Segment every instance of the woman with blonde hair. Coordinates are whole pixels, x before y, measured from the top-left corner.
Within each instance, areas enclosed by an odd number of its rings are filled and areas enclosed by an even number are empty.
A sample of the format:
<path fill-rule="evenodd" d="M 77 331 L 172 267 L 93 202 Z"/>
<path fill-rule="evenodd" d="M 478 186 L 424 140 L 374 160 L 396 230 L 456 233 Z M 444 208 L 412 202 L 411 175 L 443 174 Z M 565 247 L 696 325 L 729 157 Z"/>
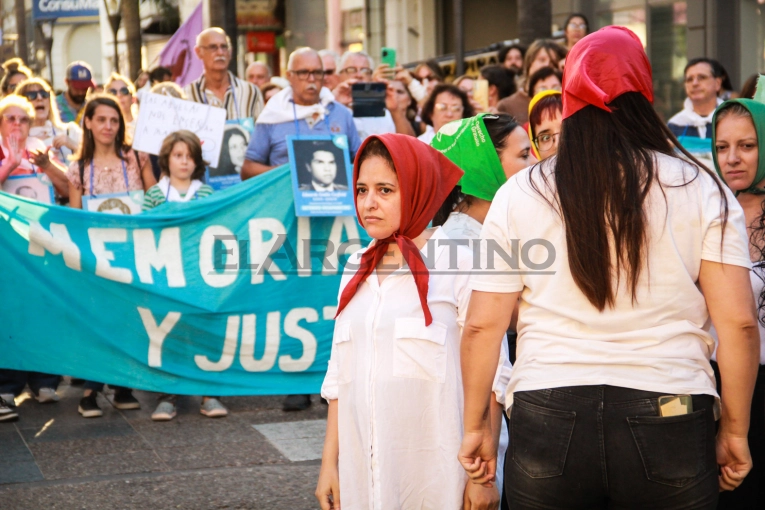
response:
<path fill-rule="evenodd" d="M 59 194 L 64 197 L 68 197 L 68 184 L 65 173 L 65 168 L 48 157 L 47 147 L 40 140 L 29 136 L 32 119 L 35 114 L 35 110 L 31 103 L 25 98 L 14 95 L 10 95 L 0 101 L 0 135 L 2 139 L 0 146 L 3 154 L 3 158 L 0 164 L 0 184 L 4 183 L 11 175 L 36 174 L 41 171 Z"/>
<path fill-rule="evenodd" d="M 135 116 L 133 110 L 135 102 L 136 88 L 132 81 L 123 75 L 115 72 L 111 74 L 109 79 L 104 86 L 104 91 L 108 94 L 114 96 L 118 101 L 122 109 L 126 126 L 126 138 L 131 144 L 134 135 L 137 119 L 137 110 Z"/>
<path fill-rule="evenodd" d="M 52 147 L 56 158 L 64 164 L 72 154 L 78 150 L 82 137 L 82 131 L 76 123 L 65 123 L 61 121 L 59 111 L 55 99 L 55 94 L 47 82 L 39 78 L 29 78 L 19 84 L 14 93 L 18 96 L 24 97 L 33 105 L 35 113 L 29 135 L 42 141 L 46 147 Z"/>

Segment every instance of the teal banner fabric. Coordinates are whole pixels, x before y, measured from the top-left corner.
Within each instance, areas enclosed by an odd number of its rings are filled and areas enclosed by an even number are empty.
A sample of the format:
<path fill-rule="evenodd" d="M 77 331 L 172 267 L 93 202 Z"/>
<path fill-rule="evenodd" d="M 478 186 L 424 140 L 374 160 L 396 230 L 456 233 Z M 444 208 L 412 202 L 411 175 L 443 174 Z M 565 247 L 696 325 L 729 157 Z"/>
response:
<path fill-rule="evenodd" d="M 347 257 L 369 241 L 354 217 L 296 218 L 289 169 L 285 166 L 199 201 L 167 204 L 142 215 L 121 216 L 46 205 L 0 192 L 0 248 L 2 311 L 0 338 L 0 367 L 65 375 L 146 390 L 195 395 L 257 395 L 319 392 L 329 357 L 340 278 Z"/>

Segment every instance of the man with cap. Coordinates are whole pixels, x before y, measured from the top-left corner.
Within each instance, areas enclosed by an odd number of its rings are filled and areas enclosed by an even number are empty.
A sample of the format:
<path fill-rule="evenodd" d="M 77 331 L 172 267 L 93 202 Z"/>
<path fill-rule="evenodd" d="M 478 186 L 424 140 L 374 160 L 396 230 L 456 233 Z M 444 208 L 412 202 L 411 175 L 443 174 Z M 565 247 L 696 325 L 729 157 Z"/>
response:
<path fill-rule="evenodd" d="M 89 65 L 83 61 L 74 61 L 67 66 L 65 82 L 67 86 L 67 90 L 57 96 L 56 100 L 62 122 L 79 122 L 81 113 L 85 103 L 87 93 L 90 88 L 95 89 L 96 86 L 92 78 L 92 71 Z"/>

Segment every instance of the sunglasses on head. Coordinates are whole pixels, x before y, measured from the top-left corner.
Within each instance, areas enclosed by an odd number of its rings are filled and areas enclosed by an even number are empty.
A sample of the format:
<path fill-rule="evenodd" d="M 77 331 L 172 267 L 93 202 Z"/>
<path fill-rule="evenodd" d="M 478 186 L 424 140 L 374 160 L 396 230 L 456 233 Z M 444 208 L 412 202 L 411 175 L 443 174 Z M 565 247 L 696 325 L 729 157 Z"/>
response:
<path fill-rule="evenodd" d="M 29 91 L 24 93 L 24 95 L 28 100 L 33 101 L 37 99 L 38 97 L 44 99 L 49 99 L 50 95 L 48 91 L 42 90 L 36 90 L 34 91 Z"/>
<path fill-rule="evenodd" d="M 123 96 L 132 95 L 128 87 L 122 87 L 118 89 L 113 88 L 109 88 L 107 91 L 109 94 L 117 96 Z"/>

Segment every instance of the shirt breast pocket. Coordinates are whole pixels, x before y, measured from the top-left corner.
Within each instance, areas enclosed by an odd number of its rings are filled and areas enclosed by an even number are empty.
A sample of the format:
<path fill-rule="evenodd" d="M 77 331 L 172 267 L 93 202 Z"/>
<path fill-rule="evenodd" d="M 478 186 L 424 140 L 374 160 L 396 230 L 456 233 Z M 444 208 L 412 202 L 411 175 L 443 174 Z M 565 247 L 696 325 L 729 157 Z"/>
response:
<path fill-rule="evenodd" d="M 353 359 L 354 355 L 351 331 L 351 324 L 348 322 L 337 324 L 333 341 L 335 345 L 335 355 L 337 359 L 337 363 L 338 377 L 337 375 L 338 384 L 345 384 L 353 381 L 354 369 L 354 364 Z"/>
<path fill-rule="evenodd" d="M 395 334 L 393 368 L 393 377 L 422 379 L 438 383 L 444 383 L 446 374 L 447 358 L 447 350 L 446 343 L 447 327 L 443 324 L 433 321 L 430 326 L 425 326 L 423 319 L 405 318 L 400 318 L 395 321 Z"/>

